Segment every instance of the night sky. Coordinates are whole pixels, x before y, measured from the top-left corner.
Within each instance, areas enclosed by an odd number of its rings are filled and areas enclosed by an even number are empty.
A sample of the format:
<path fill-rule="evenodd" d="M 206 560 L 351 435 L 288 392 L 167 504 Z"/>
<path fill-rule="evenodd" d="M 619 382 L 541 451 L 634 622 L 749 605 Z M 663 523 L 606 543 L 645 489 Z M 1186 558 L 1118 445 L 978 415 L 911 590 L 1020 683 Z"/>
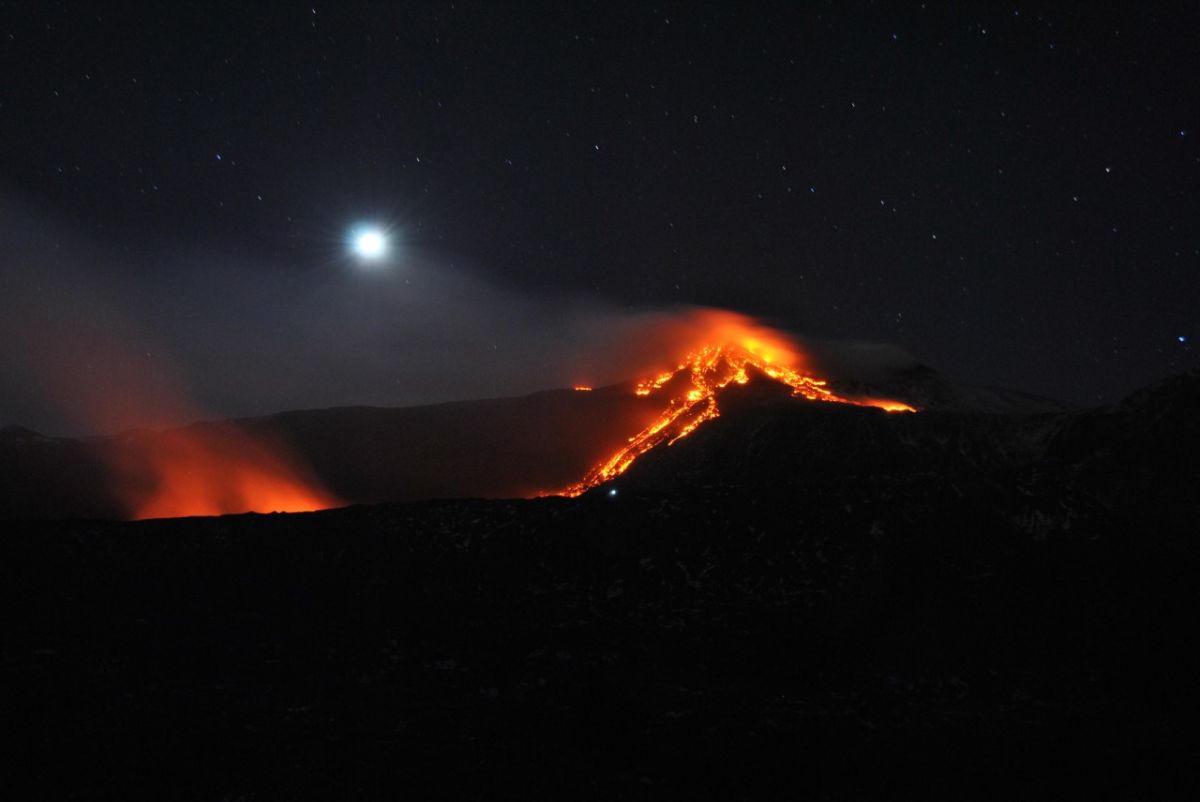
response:
<path fill-rule="evenodd" d="M 520 392 L 610 376 L 580 356 L 647 315 L 685 305 L 719 306 L 762 317 L 807 336 L 893 344 L 958 380 L 1023 389 L 1084 404 L 1111 403 L 1137 387 L 1195 365 L 1200 295 L 1200 15 L 1194 7 L 1128 3 L 1124 12 L 1046 10 L 1018 3 L 967 13 L 954 3 L 650 4 L 624 8 L 612 3 L 293 3 L 96 5 L 0 2 L 0 420 L 64 432 L 168 419 L 160 398 L 176 392 L 209 415 L 261 414 L 288 408 L 355 403 L 406 404 Z M 347 232 L 366 222 L 390 232 L 390 258 L 369 265 L 348 253 Z M 120 411 L 96 415 L 88 387 L 133 388 Z"/>

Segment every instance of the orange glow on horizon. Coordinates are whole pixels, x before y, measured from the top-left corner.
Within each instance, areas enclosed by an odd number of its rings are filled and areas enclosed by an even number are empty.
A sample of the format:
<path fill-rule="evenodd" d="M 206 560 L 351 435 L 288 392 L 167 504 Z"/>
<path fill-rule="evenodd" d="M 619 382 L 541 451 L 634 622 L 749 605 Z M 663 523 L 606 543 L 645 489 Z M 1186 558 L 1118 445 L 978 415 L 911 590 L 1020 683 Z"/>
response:
<path fill-rule="evenodd" d="M 307 512 L 338 506 L 342 503 L 303 471 L 281 446 L 229 424 L 165 431 L 137 444 L 128 445 L 118 467 L 116 492 L 125 504 L 132 519 L 219 515 L 250 512 Z"/>

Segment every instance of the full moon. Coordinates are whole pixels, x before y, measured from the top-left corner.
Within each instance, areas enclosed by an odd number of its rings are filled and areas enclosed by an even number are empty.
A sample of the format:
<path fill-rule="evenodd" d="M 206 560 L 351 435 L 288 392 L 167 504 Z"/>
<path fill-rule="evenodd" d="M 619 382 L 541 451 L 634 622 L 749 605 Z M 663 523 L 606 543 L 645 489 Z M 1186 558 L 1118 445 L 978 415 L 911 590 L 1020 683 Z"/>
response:
<path fill-rule="evenodd" d="M 358 232 L 353 236 L 352 243 L 353 249 L 356 255 L 365 260 L 378 260 L 387 253 L 387 242 L 383 233 L 376 229 L 365 229 Z"/>

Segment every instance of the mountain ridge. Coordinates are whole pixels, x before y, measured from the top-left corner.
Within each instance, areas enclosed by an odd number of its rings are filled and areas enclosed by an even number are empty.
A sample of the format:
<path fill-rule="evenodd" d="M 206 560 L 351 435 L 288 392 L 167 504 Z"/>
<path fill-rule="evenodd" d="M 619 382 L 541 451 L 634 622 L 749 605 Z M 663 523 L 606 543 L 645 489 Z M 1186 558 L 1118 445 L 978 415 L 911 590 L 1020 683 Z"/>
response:
<path fill-rule="evenodd" d="M 661 412 L 661 400 L 636 394 L 633 381 L 585 391 L 556 389 L 518 396 L 405 407 L 360 406 L 288 411 L 266 416 L 196 423 L 170 431 L 205 432 L 233 425 L 282 444 L 298 456 L 335 495 L 349 503 L 376 503 L 427 498 L 527 496 L 554 492 L 577 481 Z M 54 438 L 11 425 L 0 431 L 0 518 L 120 518 L 126 515 L 99 479 L 121 449 L 158 441 L 163 432 L 132 430 L 108 437 Z M 1149 387 L 1112 408 L 1082 410 L 1013 391 L 990 391 L 958 385 L 924 365 L 871 384 L 832 381 L 837 392 L 894 396 L 924 406 L 917 417 L 935 421 L 987 419 L 1002 436 L 985 433 L 992 453 L 1033 448 L 1030 440 L 1052 424 L 1071 431 L 1110 426 L 1112 414 L 1157 397 Z M 1184 389 L 1195 382 L 1196 370 L 1160 384 Z M 920 430 L 926 423 L 896 421 L 897 430 Z M 1071 435 L 1061 435 L 1060 447 Z"/>

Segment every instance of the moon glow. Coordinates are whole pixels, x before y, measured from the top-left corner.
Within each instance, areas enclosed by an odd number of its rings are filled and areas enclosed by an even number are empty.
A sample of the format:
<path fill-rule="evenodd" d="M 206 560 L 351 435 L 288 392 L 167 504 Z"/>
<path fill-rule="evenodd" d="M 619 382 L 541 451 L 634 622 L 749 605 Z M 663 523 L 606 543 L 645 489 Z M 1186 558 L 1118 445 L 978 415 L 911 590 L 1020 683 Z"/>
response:
<path fill-rule="evenodd" d="M 369 261 L 377 261 L 387 254 L 387 239 L 381 230 L 371 228 L 364 228 L 352 234 L 352 250 L 359 258 Z"/>

